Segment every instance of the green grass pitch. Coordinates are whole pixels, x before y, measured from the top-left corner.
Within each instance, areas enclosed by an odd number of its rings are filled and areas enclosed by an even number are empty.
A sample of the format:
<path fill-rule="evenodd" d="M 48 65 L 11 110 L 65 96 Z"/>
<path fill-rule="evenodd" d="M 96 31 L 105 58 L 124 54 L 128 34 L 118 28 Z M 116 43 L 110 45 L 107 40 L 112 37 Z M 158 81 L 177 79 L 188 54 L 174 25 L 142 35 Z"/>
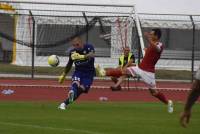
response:
<path fill-rule="evenodd" d="M 67 110 L 61 111 L 57 109 L 58 103 L 52 102 L 8 102 L 0 101 L 0 134 L 200 134 L 200 105 L 198 104 L 194 105 L 191 121 L 188 128 L 182 128 L 179 124 L 179 115 L 183 108 L 183 104 L 175 104 L 175 110 L 173 114 L 167 113 L 166 106 L 160 103 L 135 103 L 131 102 L 127 103 L 111 102 L 94 103 L 88 102 L 81 102 L 72 104 Z"/>

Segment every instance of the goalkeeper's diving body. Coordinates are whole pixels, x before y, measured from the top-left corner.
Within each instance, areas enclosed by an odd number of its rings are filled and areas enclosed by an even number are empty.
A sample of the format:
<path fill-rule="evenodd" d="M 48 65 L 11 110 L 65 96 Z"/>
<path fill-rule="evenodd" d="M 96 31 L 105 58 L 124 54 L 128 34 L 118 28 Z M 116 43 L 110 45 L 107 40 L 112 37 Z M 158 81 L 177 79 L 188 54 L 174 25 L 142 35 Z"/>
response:
<path fill-rule="evenodd" d="M 155 66 L 157 62 L 160 58 L 161 54 L 163 50 L 163 45 L 160 41 L 161 34 L 161 30 L 159 29 L 153 29 L 149 32 L 145 32 L 145 36 L 147 40 L 148 44 L 148 46 L 149 47 L 145 48 L 145 54 L 143 59 L 139 65 L 137 66 L 131 66 L 126 68 L 120 69 L 108 69 L 106 70 L 99 67 L 101 66 L 97 66 L 97 75 L 100 76 L 113 76 L 118 77 L 124 75 L 132 75 L 133 77 L 137 76 L 141 77 L 144 82 L 146 83 L 151 94 L 153 96 L 157 98 L 165 104 L 169 105 L 168 106 L 168 112 L 171 113 L 173 112 L 173 103 L 172 101 L 167 99 L 164 94 L 156 90 L 155 73 Z"/>
<path fill-rule="evenodd" d="M 76 100 L 82 93 L 86 93 L 89 91 L 90 87 L 93 82 L 93 79 L 95 75 L 94 59 L 95 61 L 94 55 L 95 51 L 93 46 L 90 44 L 84 44 L 81 39 L 80 37 L 75 37 L 71 42 L 74 48 L 70 51 L 69 58 L 68 62 L 63 73 L 62 74 L 59 78 L 59 83 L 63 83 L 65 79 L 67 73 L 70 71 L 73 64 L 74 62 L 75 66 L 75 70 L 72 75 L 72 81 L 71 86 L 69 90 L 67 99 L 62 103 L 60 105 L 58 108 L 64 110 L 65 110 L 68 105 L 69 104 Z"/>

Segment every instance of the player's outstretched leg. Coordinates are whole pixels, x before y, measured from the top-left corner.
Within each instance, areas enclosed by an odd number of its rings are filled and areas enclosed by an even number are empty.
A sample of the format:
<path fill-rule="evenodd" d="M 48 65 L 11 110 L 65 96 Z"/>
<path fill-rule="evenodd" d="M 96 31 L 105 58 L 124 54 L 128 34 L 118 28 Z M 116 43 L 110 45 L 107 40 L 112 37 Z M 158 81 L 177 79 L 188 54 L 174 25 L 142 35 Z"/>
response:
<path fill-rule="evenodd" d="M 109 76 L 119 77 L 123 75 L 123 73 L 121 69 L 106 69 L 102 68 L 98 65 L 94 68 L 96 68 L 96 75 L 100 77 Z"/>
<path fill-rule="evenodd" d="M 65 110 L 67 105 L 63 102 L 64 103 L 61 103 L 58 107 L 58 109 Z"/>
<path fill-rule="evenodd" d="M 168 100 L 164 94 L 160 92 L 159 92 L 154 89 L 149 88 L 149 90 L 153 97 L 154 96 L 155 97 L 165 104 L 169 105 L 168 106 L 168 111 L 169 113 L 173 113 L 173 104 L 172 100 Z"/>
<path fill-rule="evenodd" d="M 69 104 L 70 103 L 72 103 L 77 96 L 78 92 L 79 84 L 79 82 L 75 81 L 74 80 L 68 93 Z"/>
<path fill-rule="evenodd" d="M 79 87 L 77 82 L 73 82 L 70 89 L 68 93 L 68 97 L 63 103 L 62 102 L 58 108 L 64 110 L 66 109 L 67 105 L 68 105 L 77 99 L 80 95 L 82 93 L 80 89 L 79 91 Z"/>
<path fill-rule="evenodd" d="M 168 100 L 168 111 L 169 113 L 173 113 L 174 110 L 173 105 L 173 101 L 172 100 Z"/>
<path fill-rule="evenodd" d="M 70 102 L 71 104 L 74 100 L 74 96 L 75 96 L 74 90 L 70 90 L 68 93 L 69 104 Z"/>

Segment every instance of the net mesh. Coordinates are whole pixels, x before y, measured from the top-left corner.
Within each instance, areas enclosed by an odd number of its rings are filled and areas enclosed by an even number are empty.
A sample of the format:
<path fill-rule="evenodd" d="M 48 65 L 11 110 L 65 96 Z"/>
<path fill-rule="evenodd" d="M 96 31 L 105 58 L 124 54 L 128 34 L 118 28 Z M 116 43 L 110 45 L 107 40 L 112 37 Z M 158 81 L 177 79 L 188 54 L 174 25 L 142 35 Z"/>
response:
<path fill-rule="evenodd" d="M 70 50 L 72 49 L 70 42 L 74 37 L 79 36 L 86 42 L 93 44 L 95 48 L 96 56 L 99 57 L 98 61 L 103 64 L 109 60 L 108 66 L 117 66 L 117 59 L 122 52 L 123 47 L 126 46 L 132 47 L 132 35 L 135 28 L 133 17 L 133 10 L 134 10 L 132 6 L 120 6 L 84 5 L 80 5 L 76 4 L 74 5 L 62 4 L 64 5 L 58 3 L 54 5 L 50 4 L 46 5 L 44 10 L 44 5 L 40 4 L 32 3 L 17 3 L 13 2 L 9 3 L 14 7 L 17 12 L 11 13 L 7 12 L 2 14 L 6 16 L 11 17 L 9 19 L 14 21 L 13 27 L 16 27 L 15 33 L 10 34 L 5 32 L 6 30 L 0 27 L 0 37 L 16 45 L 15 56 L 16 62 L 14 63 L 18 65 L 31 66 L 32 48 L 33 46 L 35 50 L 35 61 L 36 66 L 42 66 L 47 65 L 46 58 L 47 60 L 47 56 L 54 54 L 60 56 L 61 60 L 61 65 L 65 65 L 67 58 L 63 57 L 68 55 Z M 110 59 L 104 59 L 105 57 Z M 0 22 L 1 24 L 5 22 Z"/>

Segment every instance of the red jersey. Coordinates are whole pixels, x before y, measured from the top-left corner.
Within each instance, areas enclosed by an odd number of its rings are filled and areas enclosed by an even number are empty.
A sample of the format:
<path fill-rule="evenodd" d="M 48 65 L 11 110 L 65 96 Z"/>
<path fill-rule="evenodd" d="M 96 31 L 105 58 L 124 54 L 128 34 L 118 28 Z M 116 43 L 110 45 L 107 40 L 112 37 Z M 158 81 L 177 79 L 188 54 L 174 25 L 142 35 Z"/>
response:
<path fill-rule="evenodd" d="M 145 54 L 145 55 L 142 61 L 139 65 L 139 69 L 140 68 L 145 71 L 155 73 L 155 66 L 157 62 L 160 58 L 161 54 L 163 50 L 163 45 L 160 41 L 157 46 L 150 45 L 149 46 L 146 51 Z M 159 49 L 161 50 L 159 51 L 158 49 Z M 157 48 L 155 47 L 159 47 Z"/>

